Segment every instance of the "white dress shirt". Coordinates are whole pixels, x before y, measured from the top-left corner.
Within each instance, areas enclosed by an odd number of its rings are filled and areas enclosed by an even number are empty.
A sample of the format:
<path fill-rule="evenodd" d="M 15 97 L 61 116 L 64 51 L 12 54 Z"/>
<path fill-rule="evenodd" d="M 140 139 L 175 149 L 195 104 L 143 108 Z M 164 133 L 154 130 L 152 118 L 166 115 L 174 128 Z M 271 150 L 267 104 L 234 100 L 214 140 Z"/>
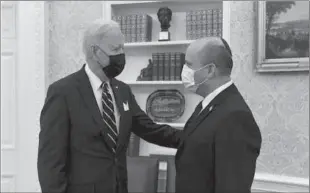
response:
<path fill-rule="evenodd" d="M 103 113 L 102 100 L 102 90 L 101 86 L 102 82 L 91 70 L 88 65 L 87 63 L 85 66 L 85 71 L 89 79 L 94 95 L 101 113 Z M 119 122 L 120 116 L 115 100 L 114 94 L 109 81 L 108 82 L 108 87 L 109 91 L 111 94 L 114 108 L 114 112 L 116 124 L 117 129 L 119 132 Z"/>
<path fill-rule="evenodd" d="M 213 92 L 206 96 L 202 102 L 202 110 L 204 110 L 214 98 L 227 88 L 233 84 L 232 80 L 230 80 L 230 81 L 224 84 L 218 88 L 213 91 Z"/>

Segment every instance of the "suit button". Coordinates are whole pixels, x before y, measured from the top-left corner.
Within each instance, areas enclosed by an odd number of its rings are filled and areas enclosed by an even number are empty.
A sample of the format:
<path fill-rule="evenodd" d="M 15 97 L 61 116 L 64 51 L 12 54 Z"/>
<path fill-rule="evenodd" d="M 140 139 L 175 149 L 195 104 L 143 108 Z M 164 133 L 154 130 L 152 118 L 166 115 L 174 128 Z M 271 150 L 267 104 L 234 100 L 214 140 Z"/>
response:
<path fill-rule="evenodd" d="M 114 158 L 114 162 L 117 163 L 118 161 L 118 159 L 116 158 Z"/>

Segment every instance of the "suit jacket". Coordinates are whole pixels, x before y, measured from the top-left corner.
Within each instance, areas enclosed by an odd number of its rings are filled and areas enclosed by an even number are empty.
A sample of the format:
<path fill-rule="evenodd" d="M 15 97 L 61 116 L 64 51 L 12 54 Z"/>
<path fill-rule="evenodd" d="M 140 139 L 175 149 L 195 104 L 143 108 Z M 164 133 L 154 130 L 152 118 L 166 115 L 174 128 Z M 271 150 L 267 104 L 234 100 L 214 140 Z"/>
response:
<path fill-rule="evenodd" d="M 185 125 L 184 132 L 184 140 L 181 144 L 178 150 L 175 158 L 176 166 L 176 193 L 184 192 L 207 193 L 250 193 L 251 186 L 253 181 L 256 165 L 256 160 L 259 154 L 261 145 L 261 136 L 259 128 L 255 121 L 249 108 L 234 84 L 233 84 L 218 95 L 211 102 L 201 113 L 198 117 L 192 116 Z"/>
<path fill-rule="evenodd" d="M 58 81 L 49 86 L 44 106 L 42 110 L 40 119 L 41 129 L 39 136 L 39 146 L 37 167 L 40 184 L 43 192 L 72 192 L 76 193 L 80 192 L 95 193 L 116 192 L 116 187 L 118 187 L 118 192 L 127 193 L 127 181 L 126 152 L 128 145 L 131 132 L 133 132 L 140 137 L 149 142 L 157 144 L 162 146 L 176 148 L 179 144 L 180 132 L 167 125 L 160 125 L 156 124 L 141 110 L 134 97 L 129 86 L 122 82 L 115 79 L 111 79 L 111 84 L 120 114 L 119 132 L 116 153 L 113 153 L 112 149 L 107 142 L 107 129 L 104 124 L 99 108 L 97 104 L 88 78 L 83 67 L 81 70 Z M 123 103 L 129 103 L 129 110 L 123 109 Z"/>

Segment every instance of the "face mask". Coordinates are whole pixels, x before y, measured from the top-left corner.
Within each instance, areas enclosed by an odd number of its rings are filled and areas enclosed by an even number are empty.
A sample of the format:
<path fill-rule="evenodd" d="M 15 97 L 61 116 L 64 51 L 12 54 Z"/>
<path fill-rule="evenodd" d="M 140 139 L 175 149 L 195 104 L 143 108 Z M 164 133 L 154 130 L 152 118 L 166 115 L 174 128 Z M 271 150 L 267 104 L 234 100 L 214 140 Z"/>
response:
<path fill-rule="evenodd" d="M 208 66 L 205 66 L 197 70 L 190 69 L 186 64 L 183 67 L 181 75 L 182 77 L 182 81 L 186 89 L 188 89 L 190 91 L 195 93 L 200 85 L 204 83 L 209 79 L 207 78 L 203 81 L 197 84 L 195 84 L 195 78 L 194 80 L 195 72 L 202 70 Z"/>
<path fill-rule="evenodd" d="M 126 61 L 125 59 L 125 55 L 123 52 L 122 54 L 114 55 L 109 56 L 109 61 L 110 61 L 108 66 L 102 68 L 102 69 L 106 76 L 110 79 L 115 77 L 119 75 L 124 69 Z M 108 55 L 98 46 L 97 48 L 106 55 Z M 96 55 L 97 58 L 100 62 L 100 57 Z M 98 62 L 99 64 L 101 63 L 99 62 Z"/>
<path fill-rule="evenodd" d="M 109 56 L 110 64 L 102 69 L 108 78 L 113 78 L 119 75 L 123 70 L 125 66 L 126 61 L 125 60 L 125 54 L 117 54 L 119 55 L 115 55 Z"/>

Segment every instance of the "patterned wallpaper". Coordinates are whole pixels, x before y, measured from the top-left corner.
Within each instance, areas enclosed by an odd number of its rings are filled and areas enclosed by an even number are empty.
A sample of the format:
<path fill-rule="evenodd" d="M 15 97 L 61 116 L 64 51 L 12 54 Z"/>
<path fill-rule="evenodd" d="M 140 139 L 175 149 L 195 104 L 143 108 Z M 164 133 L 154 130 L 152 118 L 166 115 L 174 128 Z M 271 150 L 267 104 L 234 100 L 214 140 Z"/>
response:
<path fill-rule="evenodd" d="M 240 91 L 244 96 L 253 112 L 262 132 L 263 139 L 262 150 L 257 165 L 258 172 L 264 172 L 274 174 L 309 178 L 309 72 L 277 73 L 270 73 L 262 74 L 254 72 L 255 57 L 257 44 L 255 43 L 257 30 L 256 19 L 256 8 L 255 3 L 250 1 L 241 2 L 233 1 L 231 5 L 231 44 L 234 60 L 233 78 Z"/>
<path fill-rule="evenodd" d="M 82 46 L 82 42 L 83 32 L 87 24 L 97 19 L 102 18 L 102 1 L 49 1 L 49 11 L 50 15 L 49 24 L 50 30 L 49 39 L 49 50 L 50 54 L 49 61 L 48 78 L 48 82 L 51 83 L 81 68 L 85 61 L 83 57 Z"/>
<path fill-rule="evenodd" d="M 255 73 L 253 68 L 255 63 L 256 46 L 255 42 L 257 29 L 256 28 L 256 10 L 253 2 L 240 2 L 234 1 L 231 5 L 231 44 L 235 64 L 232 77 L 251 108 L 257 121 L 260 126 L 263 137 L 263 144 L 261 153 L 257 165 L 257 172 L 262 172 L 272 174 L 309 178 L 309 72 L 279 73 L 271 73 L 263 74 Z M 82 65 L 84 61 L 81 46 L 82 32 L 88 22 L 92 21 L 102 16 L 102 8 L 100 0 L 91 2 L 85 1 L 54 1 L 50 3 L 50 54 L 48 76 L 49 74 L 49 84 L 60 78 L 79 69 Z"/>

